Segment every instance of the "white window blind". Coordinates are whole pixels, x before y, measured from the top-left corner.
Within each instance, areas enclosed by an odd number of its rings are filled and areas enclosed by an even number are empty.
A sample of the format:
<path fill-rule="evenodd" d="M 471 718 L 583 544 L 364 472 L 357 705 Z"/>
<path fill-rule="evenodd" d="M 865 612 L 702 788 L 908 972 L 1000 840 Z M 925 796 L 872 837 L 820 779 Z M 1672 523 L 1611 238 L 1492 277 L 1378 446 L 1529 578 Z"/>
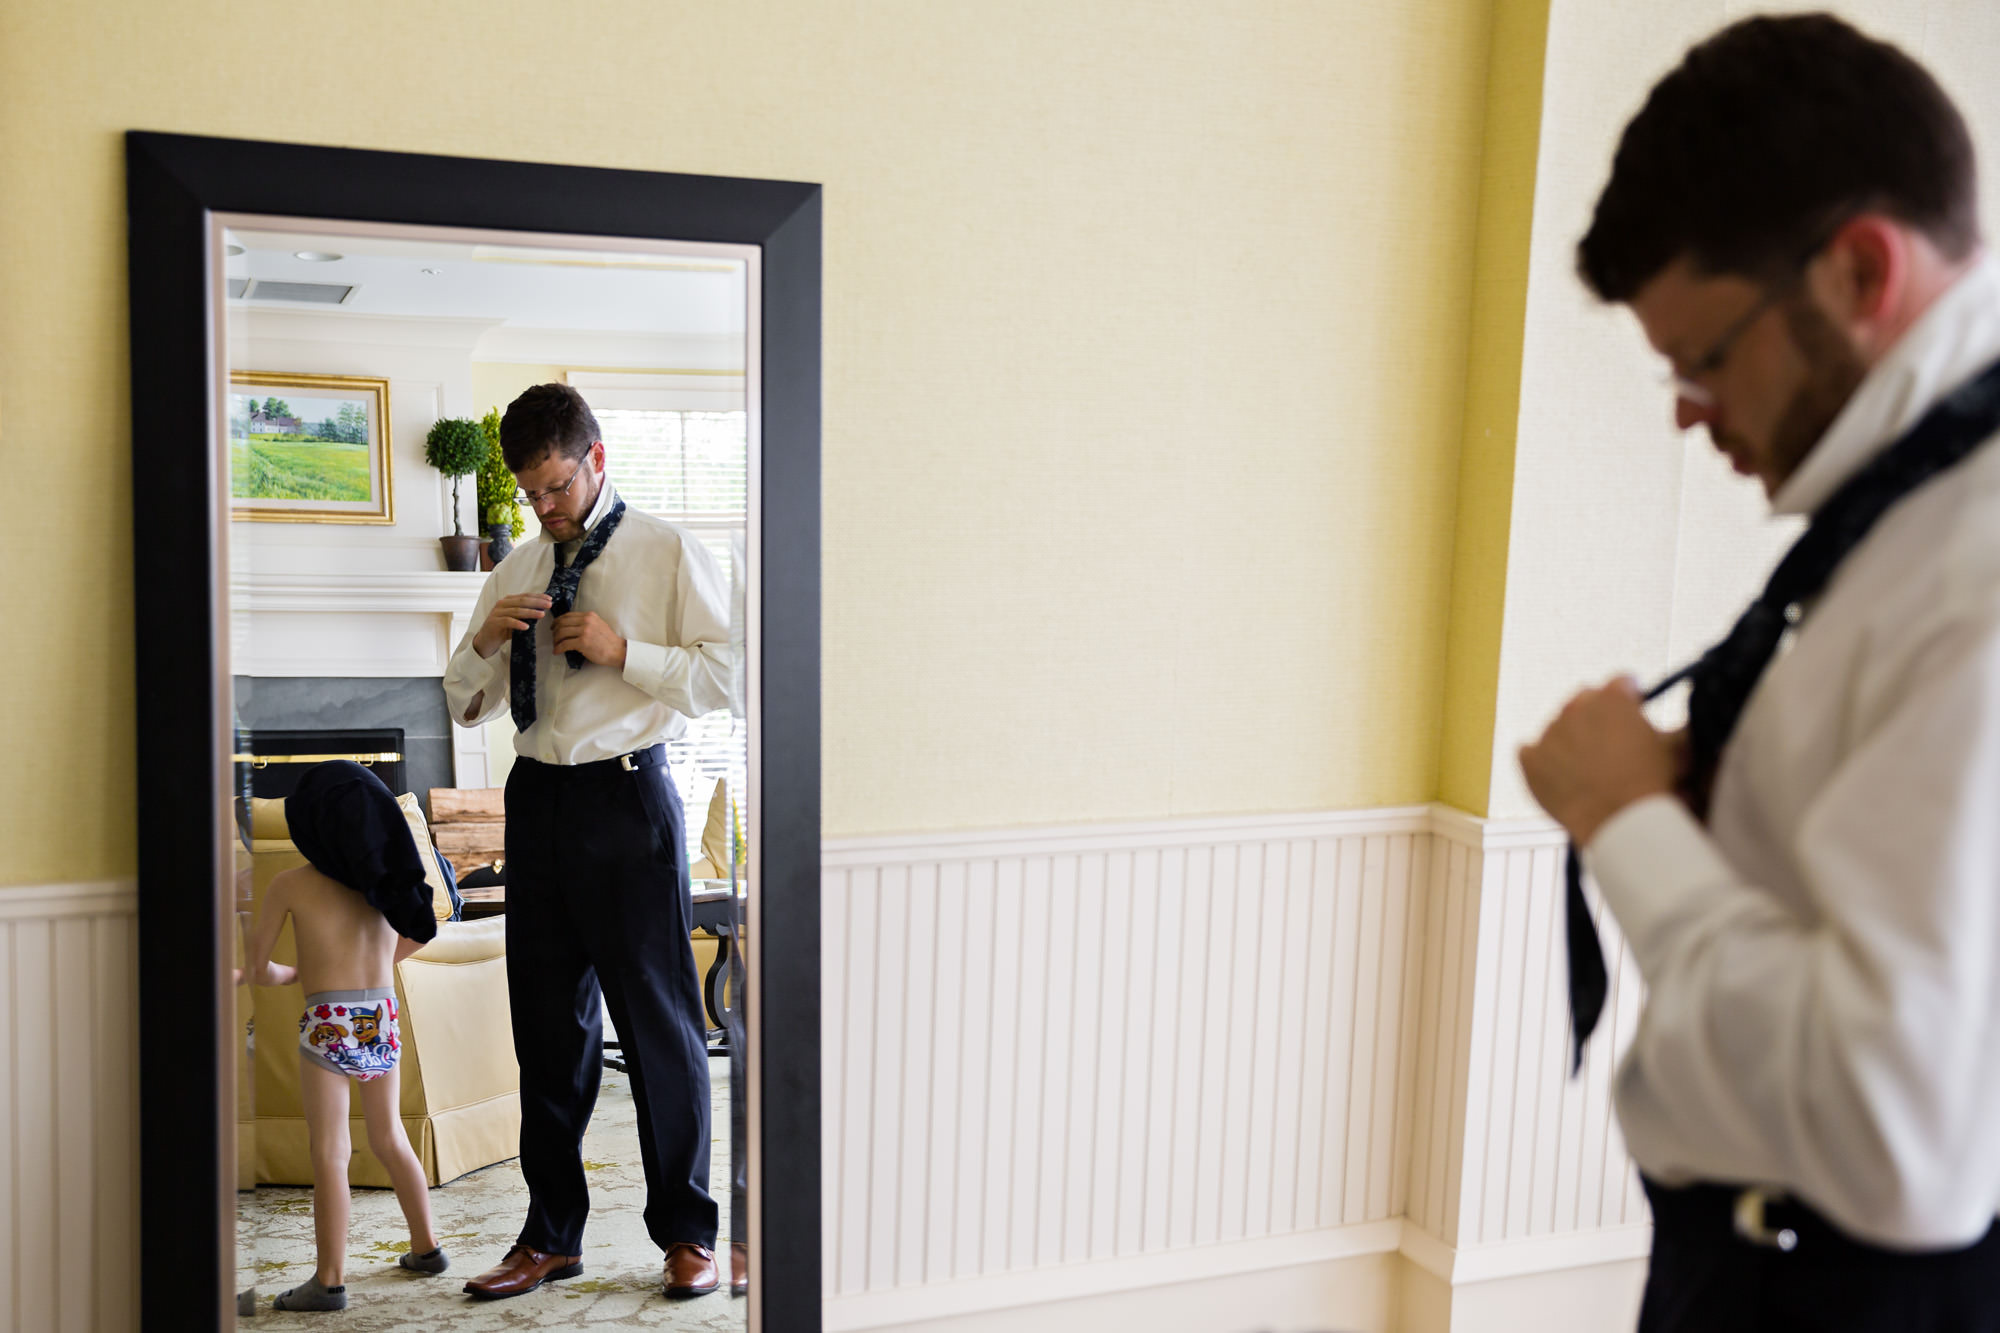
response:
<path fill-rule="evenodd" d="M 740 529 L 747 513 L 747 456 L 745 414 L 740 411 L 685 411 L 607 408 L 595 412 L 612 459 L 610 466 L 621 496 L 643 510 L 686 524 L 717 524 Z"/>
<path fill-rule="evenodd" d="M 625 375 L 616 386 L 592 385 L 592 377 L 578 374 L 569 379 L 591 404 L 607 448 L 609 473 L 626 503 L 686 528 L 709 549 L 731 581 L 732 605 L 741 605 L 740 588 L 745 575 L 739 558 L 747 533 L 747 422 L 740 381 L 722 391 L 633 389 Z M 744 719 L 724 709 L 691 720 L 685 736 L 669 743 L 669 766 L 685 802 L 689 853 L 696 856 L 716 782 L 726 778 L 740 813 L 747 775 L 747 739 Z"/>

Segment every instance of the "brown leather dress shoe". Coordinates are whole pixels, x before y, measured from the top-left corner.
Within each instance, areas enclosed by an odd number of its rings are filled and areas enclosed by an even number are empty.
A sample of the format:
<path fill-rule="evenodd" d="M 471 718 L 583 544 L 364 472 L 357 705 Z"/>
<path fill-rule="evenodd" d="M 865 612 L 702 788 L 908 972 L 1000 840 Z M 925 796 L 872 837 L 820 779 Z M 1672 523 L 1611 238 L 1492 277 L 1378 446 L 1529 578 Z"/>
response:
<path fill-rule="evenodd" d="M 687 1299 L 711 1293 L 721 1285 L 713 1251 L 705 1247 L 686 1242 L 673 1244 L 666 1253 L 663 1286 L 664 1295 L 669 1299 Z"/>
<path fill-rule="evenodd" d="M 749 1285 L 749 1264 L 746 1244 L 733 1241 L 730 1247 L 732 1275 L 731 1286 L 731 1297 L 747 1296 Z"/>
<path fill-rule="evenodd" d="M 463 1288 L 465 1292 L 479 1299 L 500 1299 L 521 1295 L 533 1290 L 546 1281 L 554 1281 L 576 1276 L 583 1272 L 581 1257 L 549 1254 L 518 1244 L 510 1249 L 500 1265 L 468 1281 Z"/>

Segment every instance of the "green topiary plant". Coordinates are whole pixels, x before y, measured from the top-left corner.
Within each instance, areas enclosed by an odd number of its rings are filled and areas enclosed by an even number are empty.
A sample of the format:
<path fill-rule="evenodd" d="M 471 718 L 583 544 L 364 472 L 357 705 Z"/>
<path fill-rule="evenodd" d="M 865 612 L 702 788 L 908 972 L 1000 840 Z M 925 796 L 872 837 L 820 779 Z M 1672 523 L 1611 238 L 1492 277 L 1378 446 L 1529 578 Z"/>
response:
<path fill-rule="evenodd" d="M 455 536 L 463 536 L 460 520 L 460 478 L 477 473 L 485 459 L 488 448 L 486 438 L 478 424 L 468 419 L 446 418 L 438 420 L 430 429 L 425 440 L 425 461 L 452 480 L 452 504 Z"/>
<path fill-rule="evenodd" d="M 500 411 L 494 407 L 477 423 L 488 444 L 488 454 L 478 473 L 478 501 L 483 526 L 507 522 L 512 537 L 519 539 L 525 532 L 525 519 L 515 499 L 518 484 L 505 464 L 499 441 Z"/>

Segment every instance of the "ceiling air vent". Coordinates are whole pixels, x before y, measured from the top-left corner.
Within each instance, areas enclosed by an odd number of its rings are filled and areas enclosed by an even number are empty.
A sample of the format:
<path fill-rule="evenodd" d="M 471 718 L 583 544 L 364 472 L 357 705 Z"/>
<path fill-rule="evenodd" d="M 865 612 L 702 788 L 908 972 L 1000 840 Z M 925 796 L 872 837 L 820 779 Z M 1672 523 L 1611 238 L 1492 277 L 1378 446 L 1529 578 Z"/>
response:
<path fill-rule="evenodd" d="M 332 305 L 344 303 L 355 289 L 352 285 L 258 280 L 252 280 L 246 297 L 251 300 L 282 301 Z"/>

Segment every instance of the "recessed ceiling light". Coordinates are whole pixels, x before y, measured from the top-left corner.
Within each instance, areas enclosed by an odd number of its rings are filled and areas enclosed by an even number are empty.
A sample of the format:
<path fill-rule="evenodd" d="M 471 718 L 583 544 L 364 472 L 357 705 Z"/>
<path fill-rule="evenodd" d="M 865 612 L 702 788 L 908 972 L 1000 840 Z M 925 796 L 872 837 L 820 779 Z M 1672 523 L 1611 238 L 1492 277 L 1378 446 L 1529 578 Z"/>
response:
<path fill-rule="evenodd" d="M 340 254 L 332 252 L 308 250 L 295 251 L 295 257 L 303 261 L 324 263 L 338 261 L 344 257 Z"/>
<path fill-rule="evenodd" d="M 232 257 L 239 256 L 245 253 L 245 247 L 238 244 L 230 243 L 225 246 L 225 252 L 227 256 Z"/>

